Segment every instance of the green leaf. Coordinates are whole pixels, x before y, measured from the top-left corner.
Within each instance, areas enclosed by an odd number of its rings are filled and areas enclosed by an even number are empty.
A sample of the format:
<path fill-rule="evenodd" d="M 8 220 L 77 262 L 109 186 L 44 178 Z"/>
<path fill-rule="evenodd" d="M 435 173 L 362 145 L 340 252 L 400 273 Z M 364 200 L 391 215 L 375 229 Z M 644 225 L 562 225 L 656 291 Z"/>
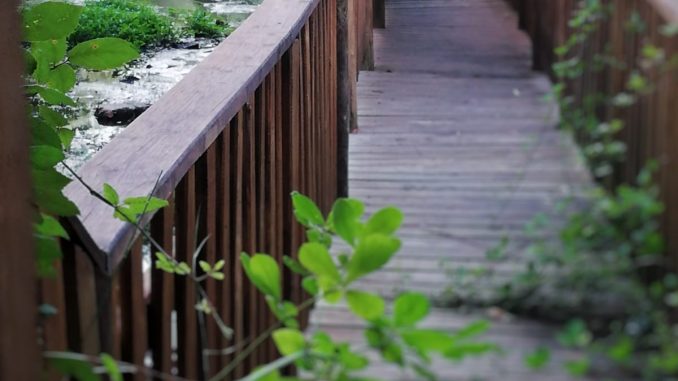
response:
<path fill-rule="evenodd" d="M 69 358 L 65 356 L 62 358 L 51 358 L 50 361 L 51 366 L 64 376 L 70 376 L 79 381 L 101 381 L 100 377 L 94 373 L 93 365 L 86 361 L 78 358 Z"/>
<path fill-rule="evenodd" d="M 31 44 L 31 52 L 35 60 L 41 65 L 46 65 L 48 69 L 61 62 L 65 57 L 67 47 L 66 38 L 61 38 L 59 39 L 53 39 L 42 41 L 36 41 Z"/>
<path fill-rule="evenodd" d="M 133 45 L 124 40 L 117 38 L 107 37 L 105 38 L 99 38 L 79 43 L 68 52 L 69 61 L 73 64 L 79 66 L 92 70 L 108 70 L 117 68 L 139 57 L 139 53 Z"/>
<path fill-rule="evenodd" d="M 54 105 L 59 105 L 76 106 L 75 101 L 62 92 L 57 90 L 42 86 L 34 85 L 26 87 L 28 94 L 39 94 L 45 102 Z"/>
<path fill-rule="evenodd" d="M 53 237 L 37 236 L 34 242 L 35 244 L 35 248 L 37 268 L 38 275 L 41 277 L 52 277 L 56 275 L 54 267 L 54 262 L 62 257 L 60 248 L 56 240 Z"/>
<path fill-rule="evenodd" d="M 39 146 L 34 146 L 30 147 L 30 153 L 31 161 L 33 168 L 40 169 L 47 169 L 52 168 L 65 158 L 62 150 L 57 148 L 45 145 L 41 145 Z"/>
<path fill-rule="evenodd" d="M 51 168 L 48 169 L 41 170 L 33 169 L 32 174 L 34 193 L 34 200 L 39 207 L 44 211 L 50 214 L 62 216 L 72 216 L 77 215 L 78 211 L 77 207 L 63 195 L 61 191 L 71 180 Z"/>
<path fill-rule="evenodd" d="M 207 262 L 203 260 L 202 260 L 198 262 L 198 263 L 201 269 L 206 273 L 210 273 L 212 270 L 212 269 L 211 265 Z"/>
<path fill-rule="evenodd" d="M 306 243 L 299 249 L 299 260 L 303 266 L 311 272 L 318 276 L 328 277 L 338 283 L 340 282 L 341 277 L 334 261 L 324 245 L 317 243 Z"/>
<path fill-rule="evenodd" d="M 35 232 L 40 235 L 47 237 L 59 237 L 68 239 L 69 238 L 68 234 L 58 220 L 51 216 L 43 213 L 41 213 L 41 219 L 40 223 L 35 224 Z"/>
<path fill-rule="evenodd" d="M 321 211 L 311 199 L 296 191 L 292 193 L 292 200 L 294 208 L 294 213 L 298 222 L 307 227 L 318 226 L 323 226 L 325 221 Z"/>
<path fill-rule="evenodd" d="M 400 333 L 403 340 L 407 345 L 425 353 L 431 351 L 442 352 L 450 348 L 454 345 L 454 340 L 446 333 L 440 330 L 426 329 L 419 329 L 415 330 L 410 330 Z"/>
<path fill-rule="evenodd" d="M 23 13 L 24 26 L 23 30 L 25 40 L 30 41 L 41 41 L 59 39 L 65 38 L 69 35 L 76 29 L 80 15 L 82 11 L 82 7 L 61 2 L 49 1 L 37 5 L 30 8 Z"/>
<path fill-rule="evenodd" d="M 400 241 L 396 238 L 387 236 L 380 234 L 374 234 L 364 237 L 357 247 L 347 266 L 348 268 L 348 277 L 347 281 L 351 282 L 360 277 L 377 270 L 386 264 L 391 258 L 400 248 Z"/>
<path fill-rule="evenodd" d="M 573 360 L 566 362 L 564 366 L 568 373 L 573 376 L 578 377 L 584 376 L 588 371 L 590 367 L 590 361 L 586 358 L 581 358 L 583 359 Z"/>
<path fill-rule="evenodd" d="M 288 356 L 297 352 L 299 352 L 305 349 L 306 343 L 304 336 L 298 329 L 282 328 L 273 332 L 272 336 L 278 350 L 283 356 Z"/>
<path fill-rule="evenodd" d="M 384 314 L 385 306 L 385 302 L 380 296 L 362 291 L 350 290 L 346 294 L 346 300 L 352 312 L 358 316 L 368 321 L 373 321 L 381 318 Z"/>
<path fill-rule="evenodd" d="M 487 332 L 491 327 L 491 323 L 486 320 L 479 319 L 467 325 L 459 330 L 453 335 L 454 339 L 458 341 L 467 340 L 474 337 L 481 335 Z"/>
<path fill-rule="evenodd" d="M 103 197 L 112 205 L 117 206 L 119 203 L 119 196 L 117 192 L 110 184 L 106 183 L 104 183 L 103 188 Z"/>
<path fill-rule="evenodd" d="M 283 256 L 283 262 L 288 269 L 289 269 L 296 274 L 300 275 L 305 276 L 310 274 L 297 260 L 291 257 L 287 256 Z"/>
<path fill-rule="evenodd" d="M 339 361 L 344 368 L 352 371 L 361 370 L 367 367 L 370 361 L 364 356 L 357 353 L 352 352 L 348 344 L 341 344 L 338 349 L 339 355 Z"/>
<path fill-rule="evenodd" d="M 163 208 L 169 205 L 168 201 L 166 200 L 154 197 L 143 196 L 141 197 L 134 197 L 126 198 L 122 203 L 131 209 L 130 210 L 136 214 L 149 213 Z"/>
<path fill-rule="evenodd" d="M 360 224 L 359 219 L 362 214 L 362 210 L 359 210 L 354 203 L 346 199 L 340 199 L 335 202 L 332 213 L 333 223 L 333 227 L 336 233 L 349 244 L 353 246 L 355 243 L 356 236 L 361 227 Z"/>
<path fill-rule="evenodd" d="M 386 235 L 390 235 L 397 231 L 403 220 L 403 215 L 401 211 L 394 207 L 387 207 L 378 211 L 369 218 L 366 224 L 365 229 L 363 234 L 367 234 L 378 233 Z"/>
<path fill-rule="evenodd" d="M 523 361 L 527 367 L 533 370 L 538 370 L 543 368 L 550 362 L 551 356 L 550 350 L 546 347 L 537 347 L 533 352 L 526 354 Z"/>
<path fill-rule="evenodd" d="M 49 87 L 60 91 L 67 92 L 71 90 L 74 86 L 76 82 L 76 76 L 75 72 L 71 66 L 66 64 L 63 64 L 54 69 L 50 70 L 47 75 L 45 83 Z"/>
<path fill-rule="evenodd" d="M 60 138 L 55 128 L 49 125 L 44 121 L 38 118 L 31 117 L 32 137 L 32 141 L 34 145 L 46 145 L 61 149 L 62 147 Z"/>
<path fill-rule="evenodd" d="M 496 344 L 488 343 L 482 343 L 470 342 L 468 343 L 455 343 L 452 347 L 447 349 L 443 354 L 446 358 L 453 360 L 461 360 L 469 356 L 477 356 L 486 354 L 491 352 L 495 352 L 499 350 Z"/>
<path fill-rule="evenodd" d="M 281 295 L 280 270 L 276 261 L 270 256 L 262 254 L 257 254 L 251 257 L 245 253 L 241 253 L 241 262 L 246 273 L 251 282 L 264 294 L 272 297 L 276 300 L 281 300 Z"/>
<path fill-rule="evenodd" d="M 394 302 L 394 321 L 397 326 L 412 326 L 427 316 L 430 310 L 430 303 L 427 297 L 419 293 L 410 292 L 401 294 Z"/>
<path fill-rule="evenodd" d="M 42 105 L 38 107 L 38 112 L 40 117 L 43 121 L 47 123 L 52 127 L 61 127 L 66 126 L 68 122 L 61 113 L 57 112 L 48 106 Z"/>
<path fill-rule="evenodd" d="M 118 365 L 114 358 L 108 354 L 102 353 L 100 356 L 101 361 L 111 381 L 123 381 L 123 377 Z"/>
<path fill-rule="evenodd" d="M 319 291 L 319 289 L 316 278 L 309 276 L 306 277 L 302 279 L 302 286 L 306 292 L 307 292 L 311 295 L 317 295 Z"/>

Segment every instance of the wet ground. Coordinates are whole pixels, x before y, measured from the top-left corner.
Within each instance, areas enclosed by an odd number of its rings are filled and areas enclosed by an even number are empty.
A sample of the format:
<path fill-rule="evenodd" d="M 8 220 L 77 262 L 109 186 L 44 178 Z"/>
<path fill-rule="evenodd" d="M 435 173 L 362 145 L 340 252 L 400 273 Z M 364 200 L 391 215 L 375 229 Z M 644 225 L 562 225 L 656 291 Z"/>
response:
<path fill-rule="evenodd" d="M 111 72 L 79 72 L 80 80 L 71 94 L 80 104 L 80 108 L 70 125 L 76 132 L 66 161 L 70 165 L 77 168 L 125 128 L 127 124 L 105 125 L 100 124 L 95 116 L 95 111 L 102 106 L 115 108 L 124 105 L 132 107 L 146 107 L 155 102 L 195 66 L 214 50 L 219 41 L 213 40 L 200 39 L 184 41 L 175 48 L 167 48 L 143 54 L 141 59 L 122 70 Z M 205 2 L 190 0 L 153 0 L 161 8 L 170 8 L 191 9 L 199 6 L 225 18 L 231 26 L 238 26 L 256 7 L 262 0 L 225 0 L 210 2 Z"/>

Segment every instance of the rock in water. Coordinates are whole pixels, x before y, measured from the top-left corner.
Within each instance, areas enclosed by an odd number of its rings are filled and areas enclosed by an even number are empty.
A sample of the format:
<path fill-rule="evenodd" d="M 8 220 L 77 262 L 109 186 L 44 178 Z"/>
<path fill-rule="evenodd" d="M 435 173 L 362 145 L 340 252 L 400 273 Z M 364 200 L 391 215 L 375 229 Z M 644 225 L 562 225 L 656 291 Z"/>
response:
<path fill-rule="evenodd" d="M 149 104 L 139 103 L 121 103 L 119 104 L 104 104 L 97 108 L 94 114 L 99 124 L 108 126 L 123 125 L 129 124 L 151 106 Z"/>

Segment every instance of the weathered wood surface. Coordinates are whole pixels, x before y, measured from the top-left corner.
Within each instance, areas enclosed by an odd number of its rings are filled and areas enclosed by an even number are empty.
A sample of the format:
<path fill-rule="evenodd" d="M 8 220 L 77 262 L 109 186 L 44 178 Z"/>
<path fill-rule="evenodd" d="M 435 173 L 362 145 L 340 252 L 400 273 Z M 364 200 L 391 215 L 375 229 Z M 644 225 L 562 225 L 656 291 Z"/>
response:
<path fill-rule="evenodd" d="M 517 251 L 529 243 L 522 227 L 538 212 L 552 212 L 558 200 L 590 185 L 589 175 L 578 160 L 573 142 L 555 129 L 556 108 L 543 100 L 551 85 L 545 77 L 531 71 L 530 45 L 526 36 L 518 31 L 516 17 L 505 2 L 498 0 L 387 0 L 386 30 L 374 30 L 376 72 L 361 72 L 358 87 L 359 132 L 350 136 L 349 155 L 349 194 L 365 201 L 369 211 L 391 204 L 401 207 L 406 215 L 401 234 L 404 247 L 387 268 L 364 280 L 364 284 L 390 298 L 403 289 L 414 289 L 438 297 L 449 283 L 446 271 L 463 266 L 472 267 L 488 266 L 485 251 L 497 244 L 504 235 L 514 236 L 509 249 Z M 487 339 L 501 345 L 506 353 L 469 360 L 456 364 L 434 362 L 434 368 L 444 380 L 569 380 L 560 365 L 577 354 L 557 347 L 554 338 L 554 327 L 523 319 L 514 319 L 504 316 L 495 320 Z M 323 329 L 338 335 L 339 341 L 362 342 L 361 323 L 351 318 L 345 307 L 321 305 L 312 313 L 312 329 Z M 468 315 L 446 309 L 435 309 L 425 324 L 431 327 L 454 330 L 480 317 L 489 318 L 484 311 Z M 546 370 L 532 372 L 523 365 L 523 356 L 540 345 L 552 347 L 555 360 Z M 367 373 L 381 379 L 396 380 L 414 380 L 418 378 L 400 373 L 396 368 L 377 361 Z M 497 271 L 508 275 L 518 270 L 522 264 L 517 260 L 497 266 Z"/>
<path fill-rule="evenodd" d="M 0 267 L 0 299 L 2 303 L 0 310 L 0 380 L 35 380 L 39 377 L 38 366 L 40 360 L 35 333 L 37 313 L 35 263 L 33 252 L 32 226 L 35 216 L 34 207 L 31 202 L 31 191 L 29 153 L 30 130 L 26 118 L 22 76 L 24 72 L 23 54 L 20 48 L 21 32 L 20 22 L 17 11 L 20 2 L 16 0 L 0 2 L 0 47 L 4 53 L 0 63 L 0 80 L 2 84 L 0 91 L 0 241 L 2 245 L 2 263 Z"/>
<path fill-rule="evenodd" d="M 218 136 L 296 39 L 302 27 L 320 0 L 274 0 L 264 2 L 258 10 L 208 57 L 148 110 L 81 168 L 80 174 L 87 183 L 95 189 L 102 189 L 104 182 L 110 183 L 123 197 L 153 194 L 166 199 L 187 172 Z M 110 273 L 123 258 L 128 243 L 135 232 L 133 227 L 113 218 L 109 207 L 91 195 L 82 185 L 75 182 L 66 188 L 66 195 L 77 204 L 81 212 L 79 218 L 72 221 L 79 235 L 100 266 Z"/>

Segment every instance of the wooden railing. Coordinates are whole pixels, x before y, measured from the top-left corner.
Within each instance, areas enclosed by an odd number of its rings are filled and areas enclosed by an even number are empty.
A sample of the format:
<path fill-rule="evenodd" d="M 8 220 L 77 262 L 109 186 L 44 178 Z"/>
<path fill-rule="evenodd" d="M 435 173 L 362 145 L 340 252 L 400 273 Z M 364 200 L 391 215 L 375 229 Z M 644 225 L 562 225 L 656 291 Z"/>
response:
<path fill-rule="evenodd" d="M 585 49 L 576 52 L 583 62 L 593 62 L 597 55 L 609 54 L 620 62 L 625 62 L 627 67 L 606 67 L 598 71 L 587 71 L 582 77 L 572 81 L 570 88 L 571 94 L 580 102 L 588 96 L 598 93 L 616 94 L 625 90 L 630 73 L 638 66 L 642 56 L 642 47 L 648 43 L 663 50 L 666 58 L 674 61 L 671 69 L 661 73 L 655 69 L 650 73 L 654 88 L 648 95 L 641 96 L 636 104 L 626 109 L 605 105 L 598 109 L 601 119 L 621 118 L 625 126 L 619 137 L 627 146 L 626 160 L 615 169 L 615 183 L 633 183 L 640 169 L 650 160 L 656 160 L 661 164 L 657 179 L 666 208 L 663 218 L 663 227 L 673 268 L 678 271 L 678 81 L 676 62 L 678 51 L 678 38 L 664 36 L 660 31 L 663 26 L 678 23 L 678 3 L 671 0 L 607 0 L 614 7 L 610 17 L 585 45 Z M 534 49 L 534 65 L 537 69 L 550 71 L 553 63 L 557 60 L 554 49 L 564 43 L 573 32 L 568 23 L 579 2 L 575 0 L 510 0 L 519 11 L 521 25 L 532 38 Z M 631 31 L 629 23 L 635 15 L 640 17 L 644 26 L 643 31 Z"/>
<path fill-rule="evenodd" d="M 266 0 L 251 17 L 169 92 L 82 167 L 78 175 L 92 188 L 100 191 L 107 182 L 123 197 L 151 195 L 169 200 L 170 206 L 142 220 L 153 240 L 177 260 L 193 264 L 196 248 L 205 242 L 198 258 L 213 263 L 224 259 L 225 281 L 207 280 L 201 284 L 215 312 L 232 331 L 230 338 L 212 316 L 195 310 L 202 297 L 195 282 L 184 276 L 175 276 L 149 266 L 154 249 L 133 225 L 113 218 L 113 210 L 76 181 L 66 189 L 67 196 L 79 206 L 81 216 L 67 221 L 72 240 L 63 242 L 64 257 L 56 278 L 41 281 L 40 302 L 54 306 L 59 313 L 44 318 L 40 325 L 43 350 L 70 350 L 92 355 L 104 352 L 141 368 L 151 360 L 155 371 L 192 379 L 206 379 L 222 369 L 275 322 L 262 296 L 246 280 L 238 258 L 241 252 L 267 252 L 282 262 L 283 255 L 294 256 L 305 234 L 293 217 L 290 193 L 297 190 L 313 198 L 326 213 L 344 185 L 337 174 L 345 170 L 345 147 L 348 119 L 339 114 L 350 109 L 344 81 L 355 82 L 346 72 L 358 63 L 347 58 L 355 55 L 356 45 L 342 46 L 348 40 L 336 32 L 350 30 L 356 38 L 372 33 L 371 26 L 357 30 L 355 16 L 339 17 L 338 10 L 354 9 L 363 1 L 329 0 Z M 269 341 L 253 352 L 227 379 L 239 378 L 259 364 L 272 360 L 277 354 Z M 298 278 L 286 271 L 283 279 L 286 296 L 299 304 L 305 297 Z M 133 379 L 148 379 L 148 373 L 138 372 Z M 371 21 L 371 13 L 360 16 Z"/>

